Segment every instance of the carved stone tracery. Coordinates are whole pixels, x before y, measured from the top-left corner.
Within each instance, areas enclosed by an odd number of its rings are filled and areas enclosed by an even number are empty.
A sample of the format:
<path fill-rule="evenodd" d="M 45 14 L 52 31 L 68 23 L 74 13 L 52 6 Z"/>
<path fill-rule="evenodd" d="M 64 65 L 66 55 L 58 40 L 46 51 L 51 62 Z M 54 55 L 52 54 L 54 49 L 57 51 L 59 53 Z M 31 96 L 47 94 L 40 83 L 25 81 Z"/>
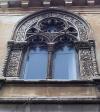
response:
<path fill-rule="evenodd" d="M 73 25 L 76 29 L 77 31 L 78 29 L 79 36 L 77 38 L 80 40 L 84 41 L 88 40 L 88 35 L 89 29 L 87 25 L 83 20 L 79 20 L 78 16 L 72 14 L 72 13 L 60 11 L 57 11 L 53 9 L 54 10 L 50 9 L 52 10 L 47 10 L 46 12 L 44 11 L 39 14 L 36 15 L 38 16 L 34 16 L 34 15 L 33 13 L 33 17 L 27 18 L 25 22 L 24 20 L 21 24 L 23 25 L 20 25 L 20 28 L 19 26 L 17 30 L 14 34 L 13 39 L 17 41 L 22 41 L 26 40 L 26 33 L 30 28 L 32 25 L 36 30 L 40 31 L 40 27 L 39 25 L 42 20 L 50 18 L 57 18 L 63 20 L 66 24 L 67 26 L 66 27 L 67 29 L 68 25 L 71 26 L 71 24 L 73 28 Z"/>
<path fill-rule="evenodd" d="M 78 16 L 69 12 L 64 11 L 55 9 L 48 9 L 29 16 L 24 19 L 18 24 L 16 28 L 13 36 L 13 40 L 14 42 L 12 46 L 10 46 L 11 52 L 9 52 L 9 55 L 6 64 L 5 71 L 4 69 L 5 76 L 10 77 L 19 77 L 20 67 L 21 69 L 21 64 L 23 57 L 23 52 L 25 49 L 30 43 L 30 42 L 34 43 L 37 41 L 39 41 L 41 43 L 45 43 L 53 47 L 56 43 L 63 42 L 67 41 L 73 44 L 77 51 L 79 55 L 80 74 L 80 79 L 91 79 L 95 76 L 97 77 L 99 76 L 95 74 L 98 74 L 97 66 L 95 52 L 94 41 L 92 40 L 91 42 L 88 38 L 90 33 L 90 28 L 85 21 Z M 53 28 L 57 28 L 52 32 L 47 29 L 49 28 L 47 27 L 51 25 L 51 22 L 53 25 L 57 24 L 61 25 L 61 29 L 59 29 L 59 25 Z M 50 71 L 49 73 L 50 70 L 48 70 L 48 77 L 51 78 L 49 75 Z M 48 28 L 46 29 L 42 29 L 46 27 Z M 43 20 L 46 20 L 44 23 Z M 51 58 L 52 58 L 52 56 L 48 57 Z M 52 54 L 51 52 L 48 54 Z M 49 63 L 50 65 L 48 66 L 51 66 L 51 64 Z M 59 24 L 62 23 L 63 25 Z"/>

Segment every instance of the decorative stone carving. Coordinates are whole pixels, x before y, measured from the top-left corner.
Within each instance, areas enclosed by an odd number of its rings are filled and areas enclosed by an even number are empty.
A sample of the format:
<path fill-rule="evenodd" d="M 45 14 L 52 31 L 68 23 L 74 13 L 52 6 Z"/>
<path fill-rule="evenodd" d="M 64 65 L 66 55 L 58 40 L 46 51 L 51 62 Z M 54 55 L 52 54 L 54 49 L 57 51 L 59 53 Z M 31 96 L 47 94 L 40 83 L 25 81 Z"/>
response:
<path fill-rule="evenodd" d="M 98 74 L 98 71 L 96 58 L 95 45 L 95 41 L 94 40 L 90 40 L 89 42 L 91 46 L 91 53 L 93 65 L 94 75 L 95 73 L 94 78 L 96 78 L 100 77 L 100 74 Z"/>
<path fill-rule="evenodd" d="M 53 45 L 54 47 L 57 43 L 62 42 L 67 42 L 65 41 L 72 43 L 73 46 L 77 49 L 79 56 L 80 74 L 80 79 L 91 79 L 95 77 L 98 77 L 98 72 L 96 60 L 95 51 L 95 44 L 93 40 L 89 41 L 88 37 L 90 33 L 90 28 L 85 21 L 78 16 L 73 14 L 69 12 L 59 10 L 55 9 L 50 9 L 48 10 L 38 12 L 40 13 L 33 14 L 22 20 L 18 25 L 15 30 L 13 37 L 13 41 L 9 42 L 9 51 L 10 51 L 8 55 L 7 60 L 5 67 L 5 69 L 6 69 L 4 73 L 6 76 L 7 77 L 19 77 L 20 67 L 21 69 L 21 63 L 23 56 L 23 49 L 25 52 L 26 48 L 27 47 L 28 47 L 30 43 L 34 43 L 38 41 L 40 43 L 45 43 L 48 47 L 49 46 L 49 60 L 50 60 L 51 60 L 53 51 L 50 50 L 51 46 L 50 47 L 49 45 Z M 48 26 L 56 28 L 53 32 L 52 32 L 48 30 L 49 28 Z M 56 27 L 51 25 L 51 23 L 55 26 L 57 21 L 60 25 L 60 23 L 63 23 L 63 27 L 62 25 L 56 26 Z M 48 77 L 51 78 L 49 75 L 52 70 L 49 69 L 48 72 Z M 49 61 L 49 65 L 51 69 L 52 67 L 52 66 L 51 62 Z M 43 21 L 43 20 L 48 20 L 44 22 Z M 41 21 L 42 23 L 42 29 L 41 26 Z M 62 27 L 60 30 L 59 26 Z M 46 27 L 47 29 L 45 30 L 44 28 Z M 52 19 L 52 20 L 49 19 L 53 18 Z"/>
<path fill-rule="evenodd" d="M 21 63 L 21 59 L 22 51 L 20 50 L 14 50 L 12 51 L 11 51 L 10 55 L 8 59 L 10 59 L 8 61 L 8 65 L 6 71 L 6 77 L 18 77 L 19 75 L 18 70 L 19 72 L 20 67 L 19 69 Z"/>
<path fill-rule="evenodd" d="M 93 65 L 91 53 L 90 49 L 82 49 L 79 51 L 80 65 L 80 71 L 81 77 L 79 78 L 84 79 L 92 79 L 95 74 L 94 75 Z"/>
<path fill-rule="evenodd" d="M 19 26 L 18 24 L 18 27 L 13 36 L 13 39 L 16 41 L 25 41 L 27 39 L 26 32 L 32 27 L 33 27 L 39 31 L 40 31 L 40 27 L 39 26 L 40 22 L 44 19 L 51 18 L 57 18 L 63 20 L 67 25 L 69 22 L 69 26 L 72 25 L 73 25 L 74 29 L 75 27 L 76 29 L 77 30 L 79 35 L 78 35 L 77 39 L 83 41 L 89 40 L 88 39 L 88 34 L 90 31 L 89 27 L 88 26 L 84 21 L 85 20 L 79 19 L 80 18 L 76 15 L 72 14 L 72 13 L 59 10 L 58 11 L 55 9 L 48 9 L 50 10 L 40 12 L 39 14 L 37 13 L 32 15 L 27 18 L 26 17 L 25 23 L 23 20 L 22 22 Z"/>

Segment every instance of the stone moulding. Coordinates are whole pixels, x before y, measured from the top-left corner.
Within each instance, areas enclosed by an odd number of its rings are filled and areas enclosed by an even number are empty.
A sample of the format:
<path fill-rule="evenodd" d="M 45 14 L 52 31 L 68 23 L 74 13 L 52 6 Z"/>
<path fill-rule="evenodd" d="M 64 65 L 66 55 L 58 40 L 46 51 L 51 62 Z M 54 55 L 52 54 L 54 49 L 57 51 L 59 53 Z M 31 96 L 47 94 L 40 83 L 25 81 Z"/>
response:
<path fill-rule="evenodd" d="M 41 98 L 36 97 L 38 98 L 22 98 L 18 97 L 20 98 L 0 98 L 0 104 L 4 104 L 2 103 L 6 104 L 10 103 L 8 104 L 39 104 L 37 103 L 42 104 L 99 104 L 100 102 L 100 98 L 91 97 L 83 98 L 85 97 L 81 98 L 83 97 L 79 98 L 76 97 L 75 99 L 75 97 L 71 98 L 66 97 L 60 98 L 56 97 L 58 98 L 54 97 L 48 98 L 49 97 Z"/>
<path fill-rule="evenodd" d="M 53 43 L 54 44 L 58 42 L 59 41 L 68 41 L 73 44 L 77 51 L 79 56 L 79 62 L 80 74 L 79 79 L 86 80 L 88 79 L 99 78 L 98 70 L 97 65 L 95 49 L 95 40 L 89 40 L 89 38 L 91 35 L 91 29 L 87 22 L 80 17 L 79 16 L 67 11 L 56 9 L 51 9 L 48 9 L 32 14 L 20 21 L 16 27 L 12 37 L 12 41 L 9 41 L 8 44 L 8 53 L 4 69 L 4 76 L 7 77 L 15 77 L 20 78 L 21 63 L 23 59 L 24 55 L 24 53 L 27 49 L 27 48 L 30 43 L 31 42 L 35 42 L 38 36 L 38 40 L 47 44 Z M 47 18 L 52 18 L 56 19 L 56 18 L 62 21 L 64 21 L 65 27 L 63 31 L 61 32 L 59 31 L 55 33 L 45 32 L 41 31 L 41 29 L 39 25 L 41 21 L 45 20 L 43 19 L 49 19 Z M 72 28 L 76 31 L 73 33 L 68 33 L 69 30 L 67 29 Z M 33 31 L 32 33 L 27 33 L 32 27 Z"/>

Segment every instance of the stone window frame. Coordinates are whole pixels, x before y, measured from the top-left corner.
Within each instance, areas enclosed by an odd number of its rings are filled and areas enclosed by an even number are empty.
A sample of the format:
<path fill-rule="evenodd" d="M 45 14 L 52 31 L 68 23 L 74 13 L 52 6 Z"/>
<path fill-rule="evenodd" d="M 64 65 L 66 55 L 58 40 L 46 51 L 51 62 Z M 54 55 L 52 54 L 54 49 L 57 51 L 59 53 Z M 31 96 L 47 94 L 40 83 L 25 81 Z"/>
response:
<path fill-rule="evenodd" d="M 80 80 L 87 80 L 97 78 L 99 78 L 97 63 L 96 59 L 95 44 L 95 40 L 89 40 L 89 38 L 91 35 L 91 29 L 87 22 L 80 17 L 80 16 L 64 10 L 56 9 L 45 9 L 47 10 L 43 10 L 36 13 L 34 13 L 26 17 L 19 22 L 16 27 L 13 34 L 12 39 L 11 41 L 8 41 L 8 45 L 7 49 L 8 49 L 7 57 L 5 62 L 4 73 L 4 77 L 7 77 L 20 79 L 20 74 L 22 63 L 21 63 L 25 54 L 27 48 L 29 43 L 29 39 L 27 38 L 26 37 L 26 33 L 29 27 L 31 27 L 37 20 L 40 21 L 45 17 L 49 18 L 50 17 L 62 18 L 60 19 L 66 20 L 72 22 L 78 31 L 78 36 L 77 41 L 71 37 L 67 39 L 73 43 L 75 48 L 77 49 L 79 57 L 80 78 Z M 52 42 L 52 38 L 61 37 L 64 35 L 66 35 L 66 32 L 61 33 L 49 33 L 39 32 L 34 34 L 37 35 L 39 35 L 43 41 L 44 37 L 49 39 L 50 40 L 47 44 L 49 45 L 49 51 L 52 49 L 54 42 Z M 48 78 L 50 78 L 49 76 L 48 74 Z M 50 75 L 50 70 L 49 73 Z"/>

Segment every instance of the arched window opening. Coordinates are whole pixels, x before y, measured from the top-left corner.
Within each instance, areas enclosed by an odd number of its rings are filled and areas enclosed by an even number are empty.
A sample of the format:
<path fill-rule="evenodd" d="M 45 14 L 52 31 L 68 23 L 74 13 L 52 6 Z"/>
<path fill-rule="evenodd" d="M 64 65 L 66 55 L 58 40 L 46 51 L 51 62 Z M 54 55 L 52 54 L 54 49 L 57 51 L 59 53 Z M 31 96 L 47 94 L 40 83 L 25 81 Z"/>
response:
<path fill-rule="evenodd" d="M 14 78 L 12 77 L 17 78 L 20 76 L 20 78 L 25 79 L 48 79 L 62 79 L 68 80 L 85 79 L 85 80 L 89 79 L 93 79 L 94 76 L 98 78 L 98 70 L 95 51 L 95 41 L 93 40 L 89 40 L 89 38 L 92 34 L 89 24 L 79 16 L 67 11 L 62 10 L 53 8 L 51 8 L 43 11 L 42 11 L 32 14 L 20 21 L 15 29 L 12 39 L 14 41 L 9 41 L 8 44 L 8 54 L 4 69 L 4 76 Z M 43 47 L 45 42 L 46 44 L 46 49 L 40 46 L 42 45 Z M 69 46 L 69 43 L 73 44 L 73 46 Z M 60 43 L 59 46 L 55 44 Z M 57 46 L 57 49 L 55 49 L 55 46 Z M 64 45 L 61 45 L 61 41 L 62 43 Z"/>
<path fill-rule="evenodd" d="M 76 53 L 77 55 L 75 48 L 73 44 L 75 39 L 76 39 L 78 33 L 74 26 L 70 23 L 69 26 L 66 31 L 66 35 L 59 36 L 53 40 L 51 40 L 48 43 L 45 36 L 38 36 L 38 32 L 39 33 L 33 26 L 27 31 L 26 35 L 28 39 L 27 41 L 32 44 L 34 44 L 30 47 L 29 47 L 25 57 L 24 64 L 24 68 L 23 77 L 21 78 L 28 79 L 51 79 L 72 80 L 76 80 L 79 73 L 77 70 L 77 63 L 78 59 Z M 64 24 L 66 23 L 61 19 L 57 18 L 52 17 L 54 18 L 48 18 L 44 19 L 40 22 L 39 23 L 40 31 L 45 34 L 49 34 L 49 39 L 51 38 L 50 35 L 57 33 L 64 32 L 64 31 L 68 25 L 68 23 Z M 48 49 L 49 50 L 45 49 L 44 42 L 47 43 L 46 49 L 47 47 Z M 52 39 L 54 38 L 52 35 L 52 38 Z M 37 35 L 32 35 L 35 34 Z"/>
<path fill-rule="evenodd" d="M 69 46 L 67 44 L 63 45 L 59 45 L 59 50 L 58 48 L 54 54 L 53 69 L 53 75 L 54 79 L 58 79 L 69 80 L 75 80 L 79 77 L 77 77 L 79 73 L 78 70 L 78 65 L 77 67 L 78 60 L 77 56 L 78 58 L 78 56 L 74 47 L 73 46 Z"/>
<path fill-rule="evenodd" d="M 48 50 L 50 46 L 48 46 L 44 44 L 39 44 L 41 45 L 34 44 L 28 47 L 28 49 L 25 55 L 23 67 L 23 76 L 21 78 L 26 80 L 41 79 L 41 80 L 45 79 L 49 79 L 68 80 L 76 80 L 78 77 L 79 73 L 79 69 L 77 65 L 78 63 L 78 55 L 73 45 L 69 44 L 70 43 L 67 43 L 63 44 L 58 44 L 53 46 L 53 50 L 51 51 Z M 56 46 L 55 48 L 54 46 Z M 48 76 L 49 74 L 49 78 Z M 50 52 L 52 53 L 49 53 Z"/>
<path fill-rule="evenodd" d="M 41 45 L 43 46 L 39 45 L 38 46 L 36 45 L 33 46 L 32 44 L 32 46 L 28 48 L 28 50 L 25 55 L 24 63 L 23 76 L 22 78 L 31 80 L 32 79 L 45 79 L 46 78 L 47 70 L 47 55 L 48 57 L 47 53 L 47 49 L 45 45 Z"/>

